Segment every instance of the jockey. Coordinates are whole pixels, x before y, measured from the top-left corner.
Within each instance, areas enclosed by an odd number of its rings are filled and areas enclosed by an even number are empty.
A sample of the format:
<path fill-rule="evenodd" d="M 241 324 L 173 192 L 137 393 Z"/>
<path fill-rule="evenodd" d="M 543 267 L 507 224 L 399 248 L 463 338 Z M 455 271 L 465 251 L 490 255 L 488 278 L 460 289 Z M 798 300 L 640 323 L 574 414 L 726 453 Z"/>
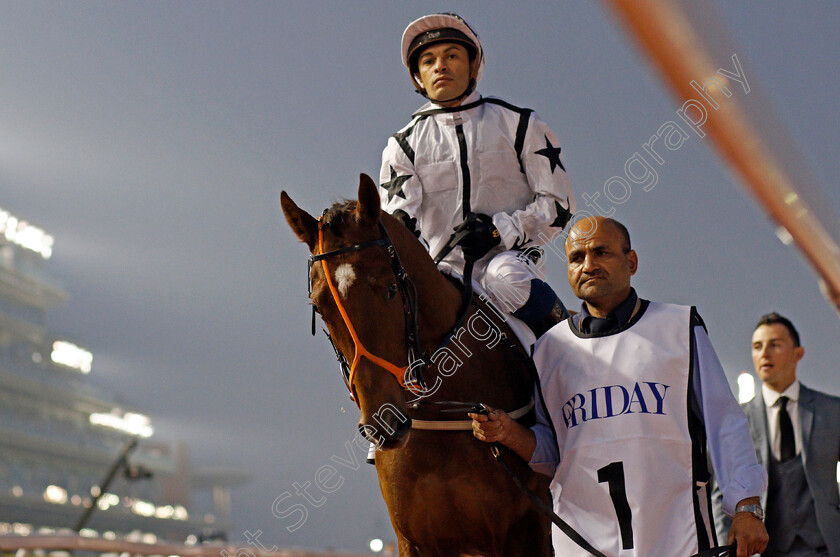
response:
<path fill-rule="evenodd" d="M 568 314 L 551 287 L 538 276 L 541 247 L 563 229 L 575 211 L 575 199 L 562 159 L 558 139 L 532 110 L 517 107 L 499 99 L 482 96 L 475 90 L 484 69 L 484 52 L 478 36 L 459 15 L 448 13 L 426 15 L 410 23 L 402 35 L 402 60 L 418 93 L 431 101 L 416 111 L 408 125 L 389 138 L 383 153 L 380 180 L 382 208 L 398 218 L 426 244 L 434 257 L 446 249 L 456 227 L 463 231 L 459 242 L 440 262 L 441 271 L 463 276 L 465 260 L 475 261 L 473 277 L 497 306 L 526 322 L 538 336 Z"/>

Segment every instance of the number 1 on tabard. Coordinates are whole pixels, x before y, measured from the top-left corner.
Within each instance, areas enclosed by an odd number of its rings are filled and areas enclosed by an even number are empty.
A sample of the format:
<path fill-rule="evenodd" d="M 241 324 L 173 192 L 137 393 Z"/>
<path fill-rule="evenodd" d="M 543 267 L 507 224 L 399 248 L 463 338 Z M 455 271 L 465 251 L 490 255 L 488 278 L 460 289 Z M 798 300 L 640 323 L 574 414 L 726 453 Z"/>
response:
<path fill-rule="evenodd" d="M 610 497 L 613 503 L 619 524 L 623 549 L 632 549 L 634 545 L 633 541 L 632 514 L 626 494 L 625 481 L 623 462 L 620 461 L 611 463 L 598 470 L 598 479 L 599 483 L 608 483 Z"/>

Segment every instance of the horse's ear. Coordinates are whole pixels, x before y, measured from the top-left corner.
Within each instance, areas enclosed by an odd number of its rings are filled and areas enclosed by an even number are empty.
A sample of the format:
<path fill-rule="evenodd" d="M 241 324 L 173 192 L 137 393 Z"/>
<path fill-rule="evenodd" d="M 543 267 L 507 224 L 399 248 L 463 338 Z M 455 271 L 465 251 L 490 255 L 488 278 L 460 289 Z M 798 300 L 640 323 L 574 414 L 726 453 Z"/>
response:
<path fill-rule="evenodd" d="M 281 206 L 287 222 L 299 239 L 307 244 L 310 250 L 314 252 L 318 239 L 318 221 L 306 212 L 298 207 L 288 195 L 285 191 L 281 191 Z"/>
<path fill-rule="evenodd" d="M 356 220 L 361 225 L 373 225 L 379 220 L 380 214 L 380 199 L 376 184 L 373 181 L 368 175 L 361 173 L 358 195 L 358 202 L 356 210 Z"/>

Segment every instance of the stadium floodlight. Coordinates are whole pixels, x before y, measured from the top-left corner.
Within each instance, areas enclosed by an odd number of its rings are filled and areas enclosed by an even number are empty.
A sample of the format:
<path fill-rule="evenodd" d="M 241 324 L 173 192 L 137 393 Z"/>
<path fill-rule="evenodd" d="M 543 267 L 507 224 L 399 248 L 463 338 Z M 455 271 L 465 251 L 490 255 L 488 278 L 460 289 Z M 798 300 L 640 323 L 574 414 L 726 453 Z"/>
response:
<path fill-rule="evenodd" d="M 51 359 L 54 363 L 69 367 L 85 374 L 90 373 L 92 364 L 92 353 L 70 342 L 58 340 L 54 342 L 51 354 Z"/>
<path fill-rule="evenodd" d="M 737 379 L 738 385 L 738 399 L 741 404 L 748 402 L 755 397 L 755 381 L 751 373 L 745 371 L 740 374 Z"/>
<path fill-rule="evenodd" d="M 21 220 L 7 211 L 0 208 L 0 236 L 10 242 L 40 254 L 45 259 L 51 258 L 54 241 L 53 237 L 41 229 L 30 224 L 26 221 Z"/>

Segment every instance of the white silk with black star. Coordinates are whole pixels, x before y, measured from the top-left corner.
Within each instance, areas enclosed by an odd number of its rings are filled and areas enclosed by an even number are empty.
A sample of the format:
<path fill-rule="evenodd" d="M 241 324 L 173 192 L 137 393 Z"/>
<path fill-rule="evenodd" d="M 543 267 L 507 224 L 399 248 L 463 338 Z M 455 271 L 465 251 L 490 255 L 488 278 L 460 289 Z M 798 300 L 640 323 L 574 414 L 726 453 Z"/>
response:
<path fill-rule="evenodd" d="M 438 111 L 432 103 L 423 107 L 408 125 L 390 138 L 384 151 L 379 183 L 383 210 L 392 213 L 400 209 L 417 220 L 418 229 L 433 255 L 448 241 L 453 228 L 462 222 L 465 210 L 490 215 L 501 236 L 502 243 L 494 252 L 545 244 L 567 223 L 575 208 L 575 198 L 562 159 L 560 143 L 550 129 L 533 111 L 519 108 L 497 99 L 483 99 L 474 92 L 457 111 Z M 463 264 L 461 252 L 457 248 L 445 259 L 457 267 Z"/>

